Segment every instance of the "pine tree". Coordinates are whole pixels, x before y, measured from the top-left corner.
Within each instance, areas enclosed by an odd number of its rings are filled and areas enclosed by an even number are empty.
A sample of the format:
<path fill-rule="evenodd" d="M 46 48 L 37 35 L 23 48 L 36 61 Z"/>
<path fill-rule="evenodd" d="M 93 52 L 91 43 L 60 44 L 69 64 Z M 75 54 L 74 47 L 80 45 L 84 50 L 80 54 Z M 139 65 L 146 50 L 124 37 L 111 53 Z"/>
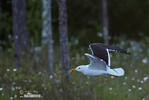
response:
<path fill-rule="evenodd" d="M 68 36 L 67 21 L 67 13 L 66 0 L 57 0 L 58 5 L 59 9 L 59 25 L 60 41 L 60 59 L 62 68 L 64 69 L 66 74 L 65 73 L 67 81 L 71 80 L 70 79 L 69 66 L 69 59 L 70 61 L 69 55 Z"/>

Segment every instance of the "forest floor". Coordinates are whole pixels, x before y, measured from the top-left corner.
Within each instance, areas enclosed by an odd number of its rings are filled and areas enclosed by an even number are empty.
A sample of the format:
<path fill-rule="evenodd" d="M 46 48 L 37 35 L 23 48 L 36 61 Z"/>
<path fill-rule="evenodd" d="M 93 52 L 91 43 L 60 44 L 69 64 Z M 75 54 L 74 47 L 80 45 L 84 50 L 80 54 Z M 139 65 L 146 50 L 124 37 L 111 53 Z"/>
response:
<path fill-rule="evenodd" d="M 59 63 L 59 53 L 55 53 L 55 57 L 54 72 L 53 76 L 49 76 L 48 63 L 47 58 L 47 51 L 43 50 L 36 53 L 32 54 L 21 60 L 21 64 L 22 64 L 21 68 L 17 69 L 14 68 L 13 56 L 13 52 L 5 52 L 0 55 L 0 100 L 20 100 L 21 96 L 30 92 L 34 94 L 40 94 L 42 97 L 34 99 L 43 100 L 101 100 L 149 100 L 149 57 L 149 42 L 146 38 L 146 40 L 138 42 L 134 41 L 122 41 L 116 45 L 128 50 L 132 55 L 127 55 L 116 53 L 111 53 L 111 62 L 112 68 L 119 67 L 124 68 L 125 72 L 125 76 L 121 77 L 106 76 L 92 77 L 88 77 L 79 72 L 73 72 L 69 75 L 71 79 L 69 84 L 66 83 L 64 79 L 64 73 Z M 89 63 L 88 58 L 83 54 L 86 52 L 91 53 L 86 47 L 79 50 L 70 48 L 71 68 L 75 68 L 79 65 L 84 64 L 84 65 Z M 56 46 L 54 52 L 59 52 Z"/>

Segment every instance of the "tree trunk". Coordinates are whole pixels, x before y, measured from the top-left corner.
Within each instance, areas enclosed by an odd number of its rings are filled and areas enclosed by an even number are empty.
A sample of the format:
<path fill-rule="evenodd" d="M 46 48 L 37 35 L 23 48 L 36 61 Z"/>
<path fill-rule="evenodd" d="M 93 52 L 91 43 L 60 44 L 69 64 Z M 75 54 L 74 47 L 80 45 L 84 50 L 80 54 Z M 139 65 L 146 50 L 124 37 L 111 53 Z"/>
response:
<path fill-rule="evenodd" d="M 53 72 L 53 65 L 54 61 L 53 56 L 53 46 L 52 31 L 52 15 L 51 17 L 52 12 L 51 7 L 52 9 L 51 5 L 52 6 L 51 4 L 52 0 L 43 0 L 43 11 L 42 15 L 43 19 L 43 23 L 42 38 L 42 44 L 44 47 L 47 43 L 48 45 L 48 54 L 49 52 L 48 56 L 49 68 L 51 76 Z"/>
<path fill-rule="evenodd" d="M 17 68 L 20 67 L 20 58 L 21 48 L 26 46 L 27 44 L 27 38 L 28 36 L 26 24 L 26 0 L 12 0 L 12 4 L 13 18 L 13 27 L 14 43 L 14 55 L 15 63 L 16 63 L 15 65 Z"/>
<path fill-rule="evenodd" d="M 70 61 L 69 56 L 69 49 L 68 44 L 69 46 L 68 42 L 68 38 L 67 23 L 67 13 L 66 0 L 57 0 L 57 1 L 59 8 L 59 26 L 60 40 L 60 59 L 62 68 L 64 69 L 66 74 L 65 73 L 67 81 L 69 82 L 70 78 L 69 67 L 69 59 Z"/>
<path fill-rule="evenodd" d="M 107 4 L 108 4 L 107 0 L 102 0 L 102 10 L 103 16 L 102 14 L 103 18 L 103 26 L 104 40 L 105 44 L 109 44 L 109 29 L 108 26 L 109 28 L 108 23 L 109 25 L 108 18 L 108 9 Z"/>

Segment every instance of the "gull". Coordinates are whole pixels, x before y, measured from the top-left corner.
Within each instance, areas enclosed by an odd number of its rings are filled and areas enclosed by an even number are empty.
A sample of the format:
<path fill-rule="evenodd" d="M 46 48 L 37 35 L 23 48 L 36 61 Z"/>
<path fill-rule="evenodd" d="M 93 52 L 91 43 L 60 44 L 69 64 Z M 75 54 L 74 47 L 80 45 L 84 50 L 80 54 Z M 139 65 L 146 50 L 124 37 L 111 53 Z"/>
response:
<path fill-rule="evenodd" d="M 89 45 L 89 49 L 90 49 L 92 54 L 85 53 L 85 57 L 86 56 L 89 58 L 90 62 L 88 65 L 81 65 L 77 67 L 74 69 L 72 69 L 72 71 L 76 71 L 81 72 L 85 75 L 90 76 L 96 76 L 107 75 L 111 75 L 117 77 L 124 76 L 125 71 L 124 70 L 123 68 L 116 68 L 112 69 L 110 68 L 111 64 L 109 51 L 113 51 L 126 54 L 131 54 L 127 52 L 127 51 L 117 47 L 113 46 L 106 45 L 101 43 L 93 43 Z"/>

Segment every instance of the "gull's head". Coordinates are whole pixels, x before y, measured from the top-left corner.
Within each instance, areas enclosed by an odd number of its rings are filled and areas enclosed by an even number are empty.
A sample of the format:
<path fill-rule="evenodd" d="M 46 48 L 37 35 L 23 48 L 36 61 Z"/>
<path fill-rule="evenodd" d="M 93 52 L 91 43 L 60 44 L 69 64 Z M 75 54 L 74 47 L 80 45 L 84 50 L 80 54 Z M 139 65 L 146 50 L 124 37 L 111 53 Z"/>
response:
<path fill-rule="evenodd" d="M 81 65 L 79 66 L 74 69 L 72 69 L 72 71 L 76 71 L 83 72 L 85 71 L 87 67 L 85 65 Z"/>

